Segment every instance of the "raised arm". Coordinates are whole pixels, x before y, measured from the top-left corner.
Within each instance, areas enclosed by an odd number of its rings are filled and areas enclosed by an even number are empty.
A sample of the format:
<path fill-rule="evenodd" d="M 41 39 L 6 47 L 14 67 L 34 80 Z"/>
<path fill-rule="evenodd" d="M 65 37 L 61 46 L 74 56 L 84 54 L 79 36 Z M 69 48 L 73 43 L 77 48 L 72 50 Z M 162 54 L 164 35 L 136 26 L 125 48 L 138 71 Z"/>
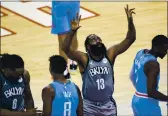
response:
<path fill-rule="evenodd" d="M 24 90 L 25 94 L 25 104 L 26 110 L 28 110 L 31 109 L 29 110 L 34 109 L 34 100 L 33 99 L 31 90 L 30 85 L 30 75 L 28 71 L 26 70 L 25 69 L 23 76 L 24 74 L 25 88 L 25 92 Z"/>
<path fill-rule="evenodd" d="M 159 66 L 159 64 L 155 61 L 149 61 L 149 62 L 145 64 L 144 69 L 144 71 L 147 77 L 147 90 L 148 96 L 161 101 L 165 101 L 168 102 L 168 96 L 167 96 L 156 90 L 157 86 L 157 78 L 160 71 Z"/>
<path fill-rule="evenodd" d="M 48 87 L 43 88 L 42 93 L 43 108 L 43 116 L 51 116 L 52 108 L 52 101 L 55 95 L 54 89 L 50 86 L 46 86 Z M 56 108 L 55 110 L 57 110 Z"/>
<path fill-rule="evenodd" d="M 79 86 L 76 86 L 79 98 L 79 101 L 76 113 L 77 113 L 77 116 L 83 116 L 83 101 L 80 90 L 78 87 Z"/>
<path fill-rule="evenodd" d="M 76 61 L 80 64 L 82 65 L 86 63 L 84 62 L 87 62 L 87 55 L 85 53 L 78 51 L 75 50 L 70 47 L 72 42 L 72 40 L 74 36 L 77 32 L 77 31 L 80 27 L 79 24 L 81 17 L 82 16 L 78 16 L 78 13 L 75 19 L 71 21 L 71 30 L 68 34 L 64 41 L 62 46 L 62 50 L 64 51 L 68 58 L 72 59 L 72 60 Z"/>
<path fill-rule="evenodd" d="M 111 61 L 115 61 L 113 60 L 120 54 L 126 51 L 133 43 L 136 39 L 136 33 L 135 26 L 134 26 L 132 14 L 136 14 L 132 11 L 136 8 L 130 9 L 128 8 L 128 4 L 126 9 L 125 7 L 126 16 L 127 14 L 128 26 L 128 31 L 125 39 L 120 43 L 113 46 L 109 48 L 107 52 L 108 56 L 111 60 Z"/>

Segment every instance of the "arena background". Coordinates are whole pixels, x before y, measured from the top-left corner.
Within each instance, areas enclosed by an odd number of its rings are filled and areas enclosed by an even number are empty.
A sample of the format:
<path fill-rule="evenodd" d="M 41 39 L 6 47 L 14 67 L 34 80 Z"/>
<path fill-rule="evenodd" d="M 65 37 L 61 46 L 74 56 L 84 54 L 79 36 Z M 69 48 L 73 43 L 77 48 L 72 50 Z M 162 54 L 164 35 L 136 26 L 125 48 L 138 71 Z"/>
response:
<path fill-rule="evenodd" d="M 84 44 L 85 37 L 89 34 L 94 33 L 100 36 L 107 47 L 109 47 L 121 41 L 126 37 L 127 29 L 127 21 L 125 12 L 124 7 L 128 4 L 130 8 L 135 8 L 136 15 L 133 16 L 136 29 L 137 39 L 133 45 L 123 54 L 119 56 L 116 60 L 114 68 L 115 76 L 115 86 L 114 97 L 117 103 L 118 111 L 118 115 L 132 115 L 131 103 L 132 97 L 135 91 L 129 79 L 129 72 L 131 68 L 136 52 L 141 49 L 146 48 L 150 48 L 152 38 L 158 34 L 162 34 L 167 35 L 167 2 L 81 2 L 81 11 L 82 19 L 80 25 L 83 27 L 79 29 L 78 36 L 79 46 L 79 50 L 85 51 Z M 31 86 L 33 97 L 35 101 L 35 105 L 38 109 L 42 109 L 42 105 L 41 92 L 42 88 L 51 82 L 51 77 L 49 71 L 49 65 L 48 58 L 54 54 L 58 54 L 58 43 L 57 36 L 50 33 L 51 27 L 51 2 L 1 2 L 1 53 L 13 53 L 21 55 L 25 61 L 25 65 L 26 69 L 30 72 L 31 78 Z M 159 91 L 160 91 L 166 94 L 167 92 L 167 57 L 162 60 L 159 59 L 161 70 L 161 75 L 160 86 Z M 79 71 L 72 75 L 72 80 L 81 88 L 82 83 Z M 167 116 L 167 108 L 166 103 L 160 102 L 163 114 Z"/>

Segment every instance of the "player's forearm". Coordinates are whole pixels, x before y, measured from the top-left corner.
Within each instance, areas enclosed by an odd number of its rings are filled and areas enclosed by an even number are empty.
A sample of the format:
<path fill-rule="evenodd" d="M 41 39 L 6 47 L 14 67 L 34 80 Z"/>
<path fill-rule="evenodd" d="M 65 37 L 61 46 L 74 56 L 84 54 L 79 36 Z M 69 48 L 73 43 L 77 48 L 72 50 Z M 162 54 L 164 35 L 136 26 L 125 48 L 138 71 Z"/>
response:
<path fill-rule="evenodd" d="M 161 101 L 163 101 L 168 102 L 168 96 L 165 95 L 158 91 L 156 91 L 148 93 L 148 96 L 158 100 Z"/>
<path fill-rule="evenodd" d="M 43 112 L 43 116 L 51 116 L 51 112 Z"/>
<path fill-rule="evenodd" d="M 0 115 L 3 116 L 29 116 L 31 114 L 27 114 L 29 113 L 23 111 L 23 112 L 16 111 L 12 111 L 4 109 L 0 109 Z"/>
<path fill-rule="evenodd" d="M 132 17 L 131 19 L 130 17 L 128 24 L 128 30 L 126 38 L 127 39 L 131 40 L 131 42 L 134 42 L 136 38 L 136 32 L 135 27 L 133 21 Z"/>
<path fill-rule="evenodd" d="M 77 111 L 77 116 L 83 116 L 83 110 L 79 111 Z"/>
<path fill-rule="evenodd" d="M 26 110 L 31 109 L 35 108 L 34 107 L 34 100 L 32 99 L 25 101 Z"/>
<path fill-rule="evenodd" d="M 63 43 L 62 48 L 65 53 L 68 53 L 70 49 L 73 37 L 75 36 L 76 32 L 77 31 L 70 31 L 65 39 Z"/>
<path fill-rule="evenodd" d="M 77 111 L 76 110 L 77 116 L 83 116 L 83 102 L 82 104 L 80 100 L 79 105 Z M 82 99 L 82 98 L 81 97 L 81 99 Z"/>

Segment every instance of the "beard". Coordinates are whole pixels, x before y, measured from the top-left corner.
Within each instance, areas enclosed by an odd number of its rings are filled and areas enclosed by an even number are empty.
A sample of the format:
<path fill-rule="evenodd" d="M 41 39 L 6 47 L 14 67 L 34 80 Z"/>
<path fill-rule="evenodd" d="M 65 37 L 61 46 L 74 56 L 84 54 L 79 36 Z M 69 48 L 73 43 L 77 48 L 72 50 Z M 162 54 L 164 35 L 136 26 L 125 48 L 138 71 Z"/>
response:
<path fill-rule="evenodd" d="M 106 48 L 104 44 L 102 43 L 101 43 L 97 45 L 90 45 L 90 51 L 93 55 L 98 56 L 104 55 L 106 52 Z"/>
<path fill-rule="evenodd" d="M 20 77 L 17 78 L 12 76 L 8 76 L 7 79 L 9 82 L 15 84 L 13 83 L 17 83 L 20 78 Z"/>

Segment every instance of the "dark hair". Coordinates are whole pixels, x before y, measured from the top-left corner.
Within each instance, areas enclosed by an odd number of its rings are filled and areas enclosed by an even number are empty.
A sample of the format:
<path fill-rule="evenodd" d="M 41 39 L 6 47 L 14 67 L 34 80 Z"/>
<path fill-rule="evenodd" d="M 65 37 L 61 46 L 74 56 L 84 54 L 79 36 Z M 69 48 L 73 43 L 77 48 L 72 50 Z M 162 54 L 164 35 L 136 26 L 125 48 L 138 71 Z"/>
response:
<path fill-rule="evenodd" d="M 67 66 L 67 62 L 66 61 L 62 56 L 58 55 L 54 55 L 49 58 L 51 71 L 52 71 L 57 74 L 63 74 L 63 73 L 65 70 Z"/>
<path fill-rule="evenodd" d="M 9 60 L 6 64 L 5 66 L 7 66 L 5 68 L 15 69 L 16 68 L 24 68 L 24 62 L 22 58 L 18 55 L 14 54 L 11 54 L 9 58 Z"/>
<path fill-rule="evenodd" d="M 85 41 L 84 45 L 85 43 L 85 49 L 87 53 L 87 46 L 89 43 L 89 37 L 90 35 L 86 37 Z"/>
<path fill-rule="evenodd" d="M 87 36 L 84 44 L 85 44 L 85 49 L 87 52 L 87 46 L 89 43 L 89 39 L 94 38 L 100 38 L 100 37 L 94 34 L 91 34 Z"/>
<path fill-rule="evenodd" d="M 10 59 L 10 54 L 6 53 L 2 54 L 0 54 L 0 69 L 4 69 L 9 61 Z"/>
<path fill-rule="evenodd" d="M 153 38 L 152 43 L 152 48 L 155 46 L 163 46 L 164 44 L 168 44 L 168 38 L 166 36 L 162 35 L 157 35 Z"/>

